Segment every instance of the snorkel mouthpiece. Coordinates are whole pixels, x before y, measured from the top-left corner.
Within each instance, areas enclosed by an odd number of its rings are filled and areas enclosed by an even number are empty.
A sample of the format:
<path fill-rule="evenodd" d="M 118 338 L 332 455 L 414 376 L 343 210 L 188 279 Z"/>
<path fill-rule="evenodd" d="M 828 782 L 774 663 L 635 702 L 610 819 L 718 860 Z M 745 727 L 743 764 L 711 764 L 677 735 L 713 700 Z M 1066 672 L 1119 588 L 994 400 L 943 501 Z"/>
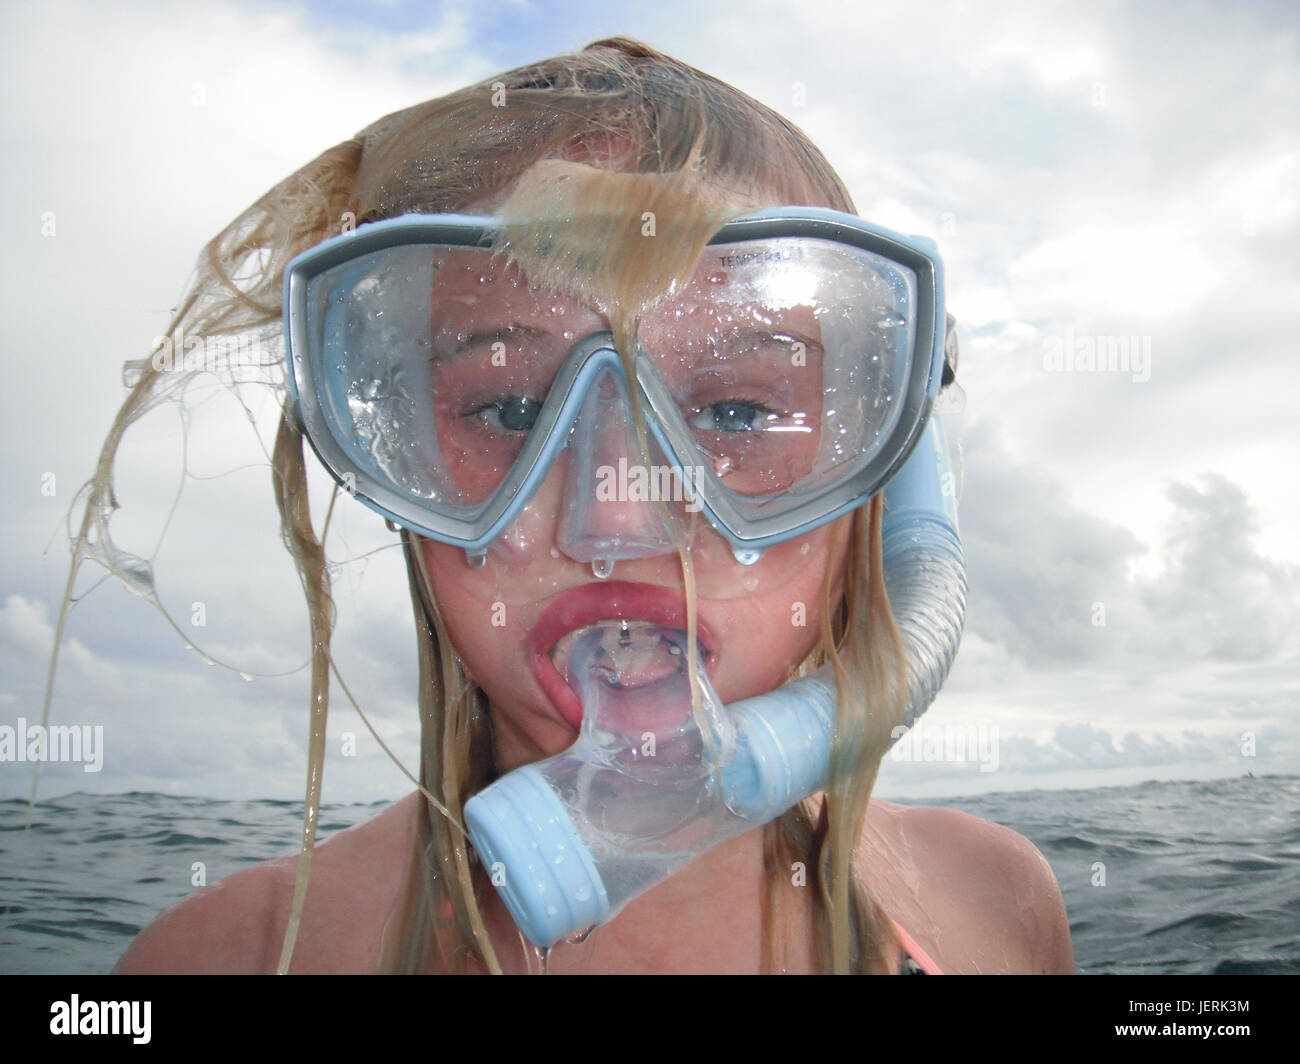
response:
<path fill-rule="evenodd" d="M 580 738 L 567 752 L 509 773 L 466 803 L 463 813 L 470 838 L 521 932 L 536 945 L 545 948 L 612 918 L 632 899 L 726 839 L 760 826 L 829 784 L 837 715 L 836 694 L 829 667 L 767 694 L 723 707 L 701 667 L 697 677 L 698 712 L 692 699 L 685 632 L 647 623 L 609 621 L 578 632 L 564 648 L 568 677 L 584 708 Z M 892 609 L 905 639 L 908 661 L 908 694 L 903 726 L 910 726 L 938 695 L 956 651 L 964 620 L 966 581 L 945 443 L 938 419 L 932 419 L 914 452 L 885 493 L 884 569 Z"/>
<path fill-rule="evenodd" d="M 724 709 L 702 668 L 697 676 L 698 714 L 692 701 L 684 633 L 651 625 L 633 626 L 615 621 L 593 626 L 582 634 L 568 661 L 570 683 L 578 689 L 585 714 L 579 740 L 565 753 L 509 773 L 465 804 L 465 817 L 470 837 L 521 932 L 543 948 L 616 915 L 627 902 L 725 840 L 759 826 L 826 784 L 836 704 L 834 690 L 813 677 Z"/>
<path fill-rule="evenodd" d="M 699 718 L 694 711 L 689 678 L 687 632 L 651 623 L 625 620 L 600 623 L 582 631 L 568 658 L 568 671 L 583 707 L 582 745 L 586 745 L 594 759 L 635 779 L 658 783 L 697 779 L 708 774 L 714 761 L 726 760 L 734 743 L 734 730 L 701 667 L 699 681 Z"/>

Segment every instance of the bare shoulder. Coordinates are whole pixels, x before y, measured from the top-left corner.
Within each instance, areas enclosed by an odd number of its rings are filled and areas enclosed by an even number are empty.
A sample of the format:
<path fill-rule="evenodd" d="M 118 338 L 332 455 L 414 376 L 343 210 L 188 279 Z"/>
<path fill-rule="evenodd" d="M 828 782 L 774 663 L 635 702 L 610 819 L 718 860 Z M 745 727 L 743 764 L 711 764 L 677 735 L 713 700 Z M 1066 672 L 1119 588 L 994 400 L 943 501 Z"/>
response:
<path fill-rule="evenodd" d="M 275 914 L 281 877 L 277 862 L 244 870 L 211 886 L 203 888 L 162 913 L 135 938 L 114 969 L 116 974 L 249 974 L 274 972 L 276 960 L 270 956 L 275 938 Z"/>
<path fill-rule="evenodd" d="M 1068 921 L 1059 885 L 1045 858 L 1031 842 L 1010 829 L 953 809 L 905 806 L 873 800 L 863 841 L 864 873 L 888 911 L 947 972 L 1044 974 L 1074 972 Z"/>
<path fill-rule="evenodd" d="M 419 797 L 414 793 L 366 822 L 333 836 L 315 847 L 308 894 L 292 965 L 293 972 L 366 972 L 376 970 L 383 927 L 404 883 Z M 297 854 L 241 871 L 198 891 L 163 913 L 137 936 L 114 970 L 120 974 L 200 973 L 209 974 L 264 974 L 276 971 L 289 916 L 297 877 Z"/>

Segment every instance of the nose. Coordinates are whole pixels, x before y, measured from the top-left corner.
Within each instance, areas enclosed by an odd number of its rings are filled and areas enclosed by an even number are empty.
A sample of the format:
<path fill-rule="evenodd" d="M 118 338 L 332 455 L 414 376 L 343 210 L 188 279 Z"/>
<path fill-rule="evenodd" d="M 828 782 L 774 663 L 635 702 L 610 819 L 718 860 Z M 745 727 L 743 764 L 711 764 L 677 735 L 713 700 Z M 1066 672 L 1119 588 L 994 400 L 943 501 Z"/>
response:
<path fill-rule="evenodd" d="M 624 374 L 608 368 L 591 385 L 571 431 L 563 508 L 557 533 L 557 548 L 574 561 L 597 564 L 676 553 L 669 507 L 674 500 L 673 485 L 682 486 L 679 474 L 660 456 L 652 440 L 648 439 L 649 454 L 643 454 L 637 439 L 632 401 Z"/>

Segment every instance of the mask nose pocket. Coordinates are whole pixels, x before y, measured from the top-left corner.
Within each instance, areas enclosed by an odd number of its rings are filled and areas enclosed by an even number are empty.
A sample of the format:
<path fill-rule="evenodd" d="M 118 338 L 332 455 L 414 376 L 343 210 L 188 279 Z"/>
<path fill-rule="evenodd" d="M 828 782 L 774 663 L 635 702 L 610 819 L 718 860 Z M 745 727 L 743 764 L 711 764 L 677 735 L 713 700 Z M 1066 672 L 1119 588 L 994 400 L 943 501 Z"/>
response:
<path fill-rule="evenodd" d="M 643 455 L 638 444 L 632 402 L 624 375 L 611 368 L 604 368 L 588 390 L 572 429 L 568 449 L 567 478 L 556 546 L 572 560 L 594 563 L 650 557 L 677 552 L 670 524 L 669 507 L 687 498 L 681 472 L 663 458 L 651 436 L 649 455 Z"/>

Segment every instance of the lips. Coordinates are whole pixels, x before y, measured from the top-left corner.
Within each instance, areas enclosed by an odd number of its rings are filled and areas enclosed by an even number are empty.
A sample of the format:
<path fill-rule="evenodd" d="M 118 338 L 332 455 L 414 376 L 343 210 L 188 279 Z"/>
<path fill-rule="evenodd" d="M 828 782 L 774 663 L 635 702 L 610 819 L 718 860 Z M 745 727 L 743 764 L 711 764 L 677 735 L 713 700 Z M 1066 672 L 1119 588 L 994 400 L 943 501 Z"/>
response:
<path fill-rule="evenodd" d="M 582 585 L 560 595 L 540 615 L 525 643 L 535 678 L 567 722 L 577 729 L 582 725 L 583 705 L 565 677 L 570 655 L 578 638 L 573 634 L 604 621 L 627 621 L 632 640 L 643 652 L 619 651 L 617 630 L 610 645 L 614 660 L 623 663 L 625 686 L 653 682 L 672 665 L 673 644 L 685 641 L 672 638 L 672 630 L 686 630 L 687 621 L 684 597 L 654 585 L 617 581 Z M 716 644 L 713 634 L 702 618 L 697 625 L 702 665 L 708 670 L 716 660 Z M 652 626 L 664 630 L 659 650 L 648 649 L 660 641 L 651 630 Z"/>

